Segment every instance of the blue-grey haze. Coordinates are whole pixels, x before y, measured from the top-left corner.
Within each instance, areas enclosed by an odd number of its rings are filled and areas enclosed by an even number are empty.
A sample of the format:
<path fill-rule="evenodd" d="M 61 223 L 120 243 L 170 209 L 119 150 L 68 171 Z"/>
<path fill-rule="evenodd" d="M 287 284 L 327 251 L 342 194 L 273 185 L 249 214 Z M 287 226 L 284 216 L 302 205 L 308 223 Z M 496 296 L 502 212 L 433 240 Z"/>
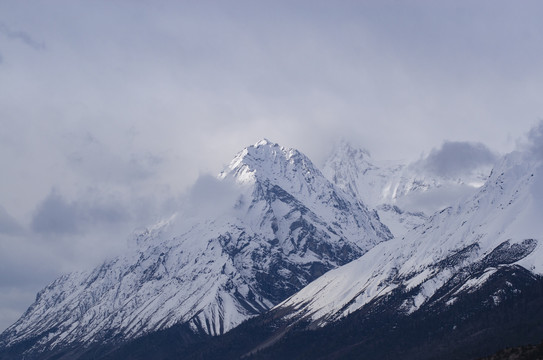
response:
<path fill-rule="evenodd" d="M 343 137 L 370 150 L 377 159 L 403 158 L 420 160 L 428 171 L 454 175 L 515 148 L 517 140 L 543 116 L 543 55 L 543 4 L 539 1 L 469 0 L 269 1 L 50 1 L 0 2 L 0 320 L 0 330 L 12 323 L 33 300 L 36 292 L 61 273 L 93 265 L 122 250 L 131 231 L 175 210 L 184 202 L 184 193 L 202 175 L 197 191 L 212 185 L 206 174 L 219 172 L 238 150 L 265 137 L 286 146 L 298 148 L 318 163 L 322 161 L 334 140 Z"/>

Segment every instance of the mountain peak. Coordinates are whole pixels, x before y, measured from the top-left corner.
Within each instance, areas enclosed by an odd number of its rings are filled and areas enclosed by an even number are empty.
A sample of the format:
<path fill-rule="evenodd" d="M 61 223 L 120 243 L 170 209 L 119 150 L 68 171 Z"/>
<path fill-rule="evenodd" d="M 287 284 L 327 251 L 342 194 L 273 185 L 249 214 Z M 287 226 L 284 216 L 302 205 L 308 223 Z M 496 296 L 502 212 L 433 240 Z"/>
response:
<path fill-rule="evenodd" d="M 273 142 L 272 142 L 266 138 L 263 138 L 254 144 L 254 147 L 265 146 L 278 146 L 278 144 Z"/>
<path fill-rule="evenodd" d="M 390 240 L 393 236 L 372 211 L 327 180 L 305 155 L 294 149 L 288 149 L 265 140 L 243 149 L 219 177 L 230 181 L 228 191 L 240 193 L 233 212 L 204 214 L 193 221 L 182 215 L 160 223 L 136 235 L 136 247 L 90 271 L 67 275 L 57 280 L 41 292 L 36 301 L 20 320 L 0 335 L 0 351 L 28 340 L 32 351 L 96 342 L 133 339 L 147 333 L 184 323 L 194 332 L 218 335 L 228 331 L 250 317 L 265 312 L 329 270 L 354 260 L 380 242 Z M 217 206 L 232 199 L 222 200 L 211 194 L 207 194 Z"/>
<path fill-rule="evenodd" d="M 376 168 L 371 159 L 371 156 L 369 151 L 363 148 L 354 146 L 345 139 L 341 139 L 335 146 L 324 164 L 324 171 L 325 175 L 331 175 L 339 170 L 346 171 L 353 171 L 357 174 L 364 174 L 367 170 Z"/>
<path fill-rule="evenodd" d="M 349 155 L 350 157 L 367 158 L 371 158 L 370 152 L 366 149 L 361 147 L 357 147 L 345 139 L 341 139 L 338 144 L 334 147 L 333 153 L 339 155 Z"/>
<path fill-rule="evenodd" d="M 243 184 L 253 184 L 257 179 L 264 180 L 270 180 L 274 182 L 279 179 L 286 178 L 292 180 L 294 173 L 298 173 L 306 175 L 320 173 L 306 156 L 296 149 L 283 147 L 264 138 L 253 145 L 247 147 L 237 154 L 226 168 L 219 174 L 219 178 L 232 178 L 235 182 Z"/>
<path fill-rule="evenodd" d="M 379 167 L 373 164 L 369 151 L 365 149 L 354 146 L 343 138 L 334 148 L 330 155 L 325 162 L 323 168 L 323 174 L 335 184 L 355 197 L 360 199 L 372 206 L 378 205 L 380 197 L 379 193 L 373 194 L 378 190 L 374 189 L 373 182 L 369 180 L 372 173 L 379 171 Z M 366 180 L 372 182 L 372 184 L 365 184 Z M 378 176 L 378 180 L 382 177 Z"/>

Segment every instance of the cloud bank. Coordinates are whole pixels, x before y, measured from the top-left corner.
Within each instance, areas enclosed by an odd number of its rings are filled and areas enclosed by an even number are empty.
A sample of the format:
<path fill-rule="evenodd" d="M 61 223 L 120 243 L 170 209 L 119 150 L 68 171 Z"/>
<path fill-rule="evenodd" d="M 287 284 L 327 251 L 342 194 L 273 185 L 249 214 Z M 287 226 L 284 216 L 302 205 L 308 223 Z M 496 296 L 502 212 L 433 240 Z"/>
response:
<path fill-rule="evenodd" d="M 88 231 L 91 226 L 104 225 L 114 225 L 121 222 L 127 221 L 129 215 L 122 205 L 113 202 L 105 203 L 90 203 L 82 201 L 78 201 L 68 202 L 59 194 L 53 189 L 50 194 L 38 205 L 31 222 L 31 228 L 35 233 L 50 235 L 76 234 L 83 231 Z"/>
<path fill-rule="evenodd" d="M 492 166 L 499 156 L 484 144 L 480 143 L 457 141 L 445 141 L 440 148 L 434 149 L 425 157 L 414 163 L 413 166 L 423 172 L 433 175 L 446 178 L 456 178 L 467 175 L 480 168 Z"/>

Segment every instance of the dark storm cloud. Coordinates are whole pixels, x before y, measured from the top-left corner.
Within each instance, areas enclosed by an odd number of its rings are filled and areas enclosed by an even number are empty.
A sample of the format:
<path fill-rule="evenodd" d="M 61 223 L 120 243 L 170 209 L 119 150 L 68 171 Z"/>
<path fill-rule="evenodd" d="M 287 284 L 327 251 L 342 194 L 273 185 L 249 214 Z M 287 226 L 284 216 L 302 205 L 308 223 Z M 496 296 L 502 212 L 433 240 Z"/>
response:
<path fill-rule="evenodd" d="M 14 40 L 19 41 L 32 48 L 36 50 L 41 50 L 45 49 L 45 44 L 34 39 L 31 35 L 24 31 L 17 30 L 13 30 L 4 23 L 0 23 L 0 34 L 2 34 L 8 38 Z"/>
<path fill-rule="evenodd" d="M 67 202 L 57 191 L 53 190 L 49 194 L 37 207 L 31 222 L 31 229 L 39 234 L 52 235 L 75 234 L 82 231 L 87 230 L 90 225 L 107 225 L 119 223 L 126 221 L 128 215 L 120 205 L 109 203 L 92 203 L 87 200 Z"/>
<path fill-rule="evenodd" d="M 421 170 L 437 176 L 446 177 L 454 177 L 468 174 L 480 167 L 485 166 L 493 165 L 497 158 L 497 154 L 492 151 L 486 146 L 480 143 L 455 141 L 445 141 L 439 149 L 433 149 L 428 156 L 416 162 L 413 166 Z"/>

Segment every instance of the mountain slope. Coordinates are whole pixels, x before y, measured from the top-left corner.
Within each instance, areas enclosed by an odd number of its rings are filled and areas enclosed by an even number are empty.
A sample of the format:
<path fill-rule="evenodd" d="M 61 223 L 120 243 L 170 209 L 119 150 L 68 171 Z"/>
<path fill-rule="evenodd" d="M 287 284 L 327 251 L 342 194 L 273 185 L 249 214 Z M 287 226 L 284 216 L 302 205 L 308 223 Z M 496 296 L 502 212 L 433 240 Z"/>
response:
<path fill-rule="evenodd" d="M 388 299 L 401 297 L 402 301 L 393 305 L 397 313 L 407 315 L 413 314 L 423 306 L 432 303 L 443 305 L 453 305 L 461 294 L 473 291 L 483 284 L 503 267 L 519 266 L 537 275 L 543 274 L 543 247 L 541 241 L 543 226 L 539 220 L 543 207 L 543 172 L 540 159 L 518 152 L 507 155 L 494 170 L 485 184 L 471 199 L 437 213 L 425 224 L 408 232 L 404 239 L 395 239 L 375 247 L 359 259 L 321 277 L 278 306 L 277 310 L 287 312 L 286 319 L 308 322 L 317 327 L 335 321 L 380 299 L 386 304 Z M 492 301 L 501 301 L 499 292 Z"/>
<path fill-rule="evenodd" d="M 491 276 L 487 282 L 472 292 L 462 294 L 456 302 L 437 311 L 431 306 L 423 308 L 409 316 L 398 314 L 392 305 L 401 303 L 401 296 L 378 300 L 340 320 L 322 327 L 308 330 L 302 322 L 293 326 L 281 319 L 281 313 L 271 311 L 249 320 L 222 336 L 211 337 L 187 338 L 187 330 L 179 325 L 138 338 L 117 348 L 96 347 L 89 350 L 80 360 L 111 360 L 125 358 L 136 360 L 164 360 L 173 358 L 218 360 L 237 359 L 364 359 L 371 360 L 394 359 L 417 360 L 467 360 L 490 354 L 504 347 L 539 342 L 543 331 L 543 279 L 518 266 L 502 268 Z M 493 301 L 496 291 L 500 291 L 501 302 L 497 303 Z"/>
<path fill-rule="evenodd" d="M 482 185 L 490 172 L 490 168 L 486 165 L 482 165 L 465 174 L 453 176 L 438 175 L 429 171 L 422 165 L 424 159 L 409 164 L 402 161 L 379 161 L 372 159 L 368 151 L 353 146 L 346 141 L 342 141 L 334 149 L 325 162 L 323 168 L 323 174 L 336 185 L 377 211 L 381 220 L 390 228 L 395 237 L 401 237 L 409 230 L 423 223 L 428 219 L 427 215 L 450 205 L 461 196 L 474 193 L 477 187 Z"/>
<path fill-rule="evenodd" d="M 293 149 L 286 149 L 264 140 L 243 150 L 219 176 L 218 185 L 226 194 L 211 193 L 212 212 L 208 203 L 202 212 L 178 214 L 137 235 L 132 249 L 126 254 L 106 262 L 92 271 L 73 273 L 57 279 L 38 294 L 35 302 L 20 319 L 0 336 L 0 348 L 7 352 L 21 345 L 27 358 L 86 347 L 93 343 L 113 343 L 135 338 L 154 331 L 185 323 L 195 332 L 216 335 L 224 333 L 248 318 L 265 311 L 329 270 L 352 261 L 379 243 L 393 237 L 373 212 L 325 179 L 306 156 Z M 193 202 L 206 201 L 205 196 L 192 198 Z"/>

